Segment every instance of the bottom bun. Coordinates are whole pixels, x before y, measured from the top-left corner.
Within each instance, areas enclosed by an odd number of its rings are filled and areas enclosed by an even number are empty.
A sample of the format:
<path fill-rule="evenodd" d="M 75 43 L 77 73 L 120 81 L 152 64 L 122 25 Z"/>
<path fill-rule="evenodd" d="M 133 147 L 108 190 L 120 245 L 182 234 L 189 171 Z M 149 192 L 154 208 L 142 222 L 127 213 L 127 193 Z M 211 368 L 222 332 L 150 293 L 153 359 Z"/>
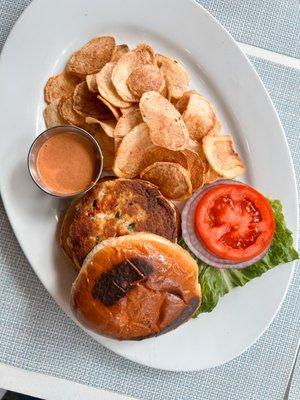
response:
<path fill-rule="evenodd" d="M 76 318 L 87 328 L 102 335 L 121 340 L 138 340 L 162 334 L 174 329 L 192 317 L 200 304 L 201 298 L 200 287 L 198 281 L 198 269 L 197 264 L 191 256 L 182 248 L 166 239 L 156 235 L 147 233 L 138 233 L 130 235 L 108 239 L 96 246 L 88 255 L 72 288 L 71 295 L 71 307 Z"/>

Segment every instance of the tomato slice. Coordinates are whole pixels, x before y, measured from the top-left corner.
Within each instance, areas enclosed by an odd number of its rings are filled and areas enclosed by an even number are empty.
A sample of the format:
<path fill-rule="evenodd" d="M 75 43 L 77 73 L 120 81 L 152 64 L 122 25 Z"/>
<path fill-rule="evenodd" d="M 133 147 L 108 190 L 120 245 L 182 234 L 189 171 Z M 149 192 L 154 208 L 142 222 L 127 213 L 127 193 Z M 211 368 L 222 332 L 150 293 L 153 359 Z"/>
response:
<path fill-rule="evenodd" d="M 266 198 L 261 194 L 251 187 L 243 184 L 233 184 L 221 184 L 214 187 L 205 193 L 197 205 L 195 213 L 195 231 L 200 239 L 210 252 L 224 259 L 238 262 L 249 260 L 263 253 L 270 245 L 274 236 L 275 226 L 275 222 L 272 208 Z"/>

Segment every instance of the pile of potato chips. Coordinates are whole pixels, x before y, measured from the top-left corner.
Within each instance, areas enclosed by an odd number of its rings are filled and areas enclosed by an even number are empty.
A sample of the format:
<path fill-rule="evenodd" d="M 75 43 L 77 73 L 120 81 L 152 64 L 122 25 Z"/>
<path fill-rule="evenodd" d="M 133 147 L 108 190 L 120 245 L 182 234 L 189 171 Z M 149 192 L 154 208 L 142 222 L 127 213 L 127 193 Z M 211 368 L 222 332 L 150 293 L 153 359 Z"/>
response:
<path fill-rule="evenodd" d="M 105 170 L 111 170 L 119 177 L 131 178 L 140 177 L 158 186 L 163 194 L 170 199 L 181 200 L 188 198 L 193 192 L 206 183 L 212 182 L 222 177 L 233 178 L 244 172 L 244 164 L 234 150 L 231 136 L 221 136 L 221 124 L 210 101 L 195 91 L 188 90 L 189 76 L 186 70 L 179 62 L 161 54 L 156 54 L 149 45 L 141 44 L 131 51 L 126 44 L 117 45 L 113 36 L 102 36 L 93 39 L 72 55 L 64 71 L 48 80 L 44 90 L 45 100 L 48 104 L 43 113 L 47 127 L 67 124 L 79 126 L 95 136 L 103 152 Z"/>

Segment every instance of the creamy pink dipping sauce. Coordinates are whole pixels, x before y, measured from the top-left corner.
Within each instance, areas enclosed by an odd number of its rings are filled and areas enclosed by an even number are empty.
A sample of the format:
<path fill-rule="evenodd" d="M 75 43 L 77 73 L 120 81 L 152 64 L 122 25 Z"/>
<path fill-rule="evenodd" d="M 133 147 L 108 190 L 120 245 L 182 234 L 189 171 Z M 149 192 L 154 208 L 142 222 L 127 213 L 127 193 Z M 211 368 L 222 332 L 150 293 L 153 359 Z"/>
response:
<path fill-rule="evenodd" d="M 37 160 L 37 170 L 40 177 L 44 184 L 56 192 L 64 194 L 71 194 L 80 192 L 86 189 L 91 183 L 95 175 L 97 163 L 96 156 L 93 146 L 88 139 L 74 133 L 66 131 L 55 135 L 46 140 L 38 151 Z"/>

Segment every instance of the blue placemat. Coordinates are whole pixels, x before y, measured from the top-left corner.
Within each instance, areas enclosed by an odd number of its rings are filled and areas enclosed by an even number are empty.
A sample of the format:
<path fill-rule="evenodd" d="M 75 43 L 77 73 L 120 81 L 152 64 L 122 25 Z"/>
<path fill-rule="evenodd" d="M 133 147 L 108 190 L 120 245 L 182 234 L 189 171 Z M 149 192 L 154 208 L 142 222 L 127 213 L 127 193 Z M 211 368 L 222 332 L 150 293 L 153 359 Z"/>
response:
<path fill-rule="evenodd" d="M 280 53 L 295 57 L 300 57 L 300 0 L 195 0 L 202 5 L 223 24 L 236 40 Z"/>
<path fill-rule="evenodd" d="M 22 253 L 7 220 L 2 204 L 0 206 L 0 361 L 11 365 L 76 381 L 82 383 L 128 394 L 143 399 L 166 400 L 170 399 L 225 400 L 277 400 L 282 399 L 292 359 L 300 333 L 300 271 L 297 270 L 285 301 L 277 317 L 269 329 L 251 349 L 235 360 L 223 366 L 202 372 L 188 373 L 172 373 L 154 370 L 140 366 L 115 355 L 93 341 L 67 318 L 50 297 L 36 277 Z M 299 89 L 300 71 L 273 64 L 261 59 L 250 58 L 265 83 L 279 113 L 291 148 L 297 175 L 300 175 L 299 120 L 300 102 Z M 14 21 L 26 2 L 7 1 L 0 1 L 1 19 L 0 36 L 2 44 L 10 26 L 8 24 Z M 291 400 L 299 400 L 300 386 L 300 366 L 297 366 L 297 373 L 292 385 Z M 227 3 L 222 0 L 220 4 Z"/>
<path fill-rule="evenodd" d="M 0 0 L 0 48 L 2 48 L 11 29 L 19 17 L 26 7 L 28 5 L 31 3 L 31 0 L 20 0 L 22 1 L 14 0 Z"/>

